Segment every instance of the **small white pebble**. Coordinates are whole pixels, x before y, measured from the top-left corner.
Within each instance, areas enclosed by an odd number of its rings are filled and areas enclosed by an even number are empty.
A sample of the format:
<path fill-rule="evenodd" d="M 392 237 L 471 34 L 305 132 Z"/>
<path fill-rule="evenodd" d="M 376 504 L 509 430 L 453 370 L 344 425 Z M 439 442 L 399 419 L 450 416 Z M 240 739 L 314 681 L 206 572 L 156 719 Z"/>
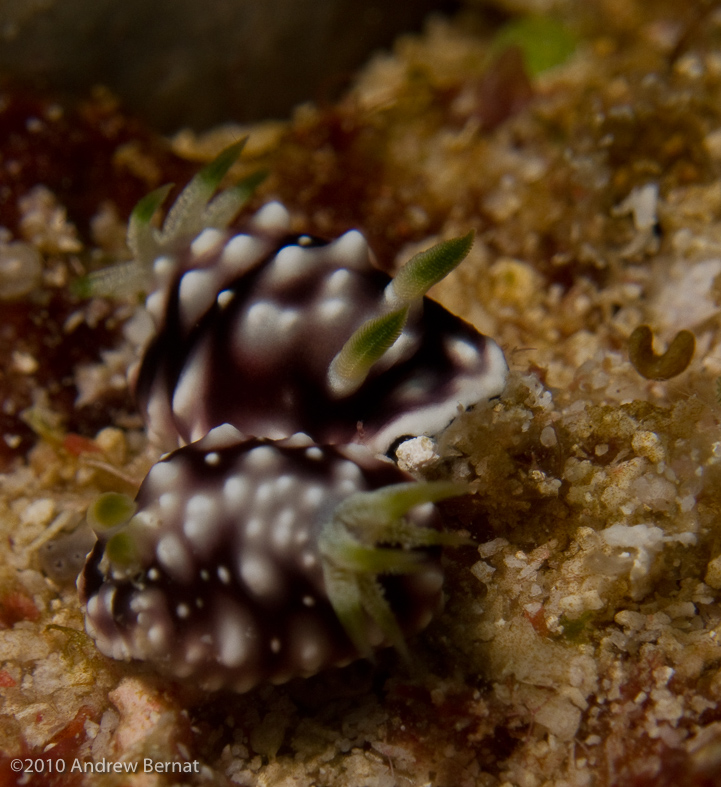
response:
<path fill-rule="evenodd" d="M 695 606 L 692 602 L 689 601 L 685 602 L 676 602 L 669 605 L 663 610 L 671 619 L 682 618 L 690 618 L 695 616 L 697 611 Z"/>
<path fill-rule="evenodd" d="M 553 447 L 557 445 L 557 438 L 555 430 L 552 426 L 546 426 L 542 431 L 540 437 L 540 441 L 543 446 L 549 448 Z"/>
<path fill-rule="evenodd" d="M 707 564 L 707 569 L 704 581 L 710 587 L 716 590 L 721 590 L 721 555 L 718 555 Z"/>
<path fill-rule="evenodd" d="M 39 364 L 36 358 L 31 354 L 15 350 L 12 354 L 12 365 L 14 370 L 21 374 L 31 375 L 38 371 L 39 367 Z"/>
<path fill-rule="evenodd" d="M 437 451 L 436 442 L 426 435 L 421 436 L 407 440 L 400 444 L 396 450 L 396 457 L 398 461 L 398 465 L 401 469 L 412 473 L 432 465 L 438 461 L 440 457 Z"/>

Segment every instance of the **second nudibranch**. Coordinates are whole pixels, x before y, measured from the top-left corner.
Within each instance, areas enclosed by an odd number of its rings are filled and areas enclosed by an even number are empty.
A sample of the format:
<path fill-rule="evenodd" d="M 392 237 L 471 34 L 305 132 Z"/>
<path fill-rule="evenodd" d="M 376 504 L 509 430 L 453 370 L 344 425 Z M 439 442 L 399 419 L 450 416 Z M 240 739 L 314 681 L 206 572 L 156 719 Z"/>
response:
<path fill-rule="evenodd" d="M 441 605 L 442 574 L 437 550 L 428 547 L 445 543 L 463 543 L 463 538 L 438 532 L 439 515 L 430 503 L 461 493 L 460 486 L 446 482 L 419 484 L 388 460 L 376 458 L 362 446 L 318 446 L 301 434 L 284 441 L 246 440 L 230 424 L 216 428 L 199 441 L 174 451 L 152 467 L 134 502 L 113 492 L 98 498 L 87 517 L 99 537 L 79 581 L 80 596 L 86 605 L 86 629 L 103 653 L 117 659 L 151 661 L 163 673 L 190 680 L 208 690 L 227 688 L 244 692 L 265 679 L 277 683 L 346 663 L 384 645 L 393 645 L 407 657 L 403 636 L 422 629 Z"/>
<path fill-rule="evenodd" d="M 156 191 L 141 203 L 131 219 L 129 238 L 135 254 L 134 269 L 150 289 L 146 304 L 156 329 L 133 376 L 136 398 L 153 440 L 167 450 L 200 439 L 212 428 L 228 422 L 248 436 L 281 439 L 301 431 L 320 444 L 365 443 L 374 453 L 384 454 L 398 439 L 438 433 L 464 408 L 502 393 L 508 368 L 499 345 L 425 296 L 425 292 L 458 264 L 472 247 L 472 234 L 442 243 L 410 260 L 393 279 L 374 267 L 366 239 L 354 229 L 332 242 L 291 232 L 289 211 L 275 201 L 264 206 L 237 231 L 226 229 L 242 198 L 242 190 L 227 190 L 210 200 L 224 174 L 238 155 L 240 145 L 230 149 L 191 181 L 170 210 L 161 231 L 153 229 L 149 221 L 168 189 Z"/>

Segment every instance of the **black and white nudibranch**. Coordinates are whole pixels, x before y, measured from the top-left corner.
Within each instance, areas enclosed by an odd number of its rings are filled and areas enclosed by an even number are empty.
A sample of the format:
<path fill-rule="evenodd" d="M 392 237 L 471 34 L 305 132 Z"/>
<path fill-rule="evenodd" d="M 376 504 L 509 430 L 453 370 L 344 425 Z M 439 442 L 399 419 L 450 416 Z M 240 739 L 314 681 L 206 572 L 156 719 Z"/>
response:
<path fill-rule="evenodd" d="M 376 458 L 361 446 L 317 446 L 304 435 L 278 442 L 244 438 L 228 424 L 157 462 L 143 483 L 133 506 L 127 498 L 111 493 L 100 498 L 89 511 L 89 520 L 99 537 L 80 580 L 80 591 L 86 602 L 86 627 L 102 652 L 114 658 L 153 661 L 162 672 L 189 679 L 210 691 L 225 687 L 244 692 L 263 680 L 278 682 L 346 663 L 386 643 L 404 649 L 403 635 L 418 631 L 428 623 L 441 601 L 442 576 L 437 553 L 426 546 L 455 540 L 438 531 L 438 514 L 431 502 L 460 493 L 458 485 L 447 482 L 419 484 L 388 460 Z"/>
<path fill-rule="evenodd" d="M 150 292 L 145 303 L 154 327 L 129 378 L 152 442 L 170 453 L 150 471 L 134 503 L 121 495 L 104 495 L 87 516 L 99 539 L 77 584 L 86 607 L 86 627 L 101 651 L 115 658 L 151 661 L 168 674 L 201 681 L 205 687 L 246 690 L 265 678 L 277 682 L 370 655 L 377 646 L 390 645 L 405 653 L 404 636 L 425 626 L 439 603 L 442 580 L 434 545 L 460 542 L 440 532 L 433 503 L 463 491 L 452 483 L 417 483 L 383 456 L 398 439 L 438 433 L 461 409 L 501 394 L 507 373 L 505 358 L 496 343 L 424 296 L 428 289 L 459 264 L 471 248 L 472 235 L 447 241 L 413 257 L 392 279 L 374 267 L 366 240 L 354 230 L 331 242 L 291 232 L 289 214 L 280 203 L 270 202 L 236 230 L 227 229 L 247 196 L 247 184 L 212 195 L 243 147 L 241 142 L 224 152 L 185 187 L 158 231 L 150 222 L 169 190 L 165 186 L 142 200 L 132 214 L 127 237 L 135 259 L 95 276 L 91 287 L 98 293 L 127 285 Z"/>
<path fill-rule="evenodd" d="M 472 235 L 442 243 L 410 261 L 393 280 L 373 266 L 367 242 L 359 231 L 350 231 L 331 243 L 306 235 L 291 234 L 289 212 L 277 201 L 267 204 L 236 232 L 224 228 L 238 206 L 233 190 L 207 203 L 238 151 L 231 149 L 190 183 L 171 209 L 161 232 L 151 228 L 150 219 L 167 189 L 150 194 L 131 217 L 129 240 L 135 255 L 134 270 L 150 290 L 146 305 L 156 327 L 134 375 L 135 396 L 153 440 L 168 450 L 199 439 L 213 427 L 229 422 L 246 435 L 280 440 L 301 431 L 323 444 L 365 443 L 375 453 L 384 453 L 398 438 L 437 433 L 455 417 L 459 409 L 498 395 L 504 387 L 507 365 L 498 344 L 423 295 L 461 261 L 471 248 Z"/>

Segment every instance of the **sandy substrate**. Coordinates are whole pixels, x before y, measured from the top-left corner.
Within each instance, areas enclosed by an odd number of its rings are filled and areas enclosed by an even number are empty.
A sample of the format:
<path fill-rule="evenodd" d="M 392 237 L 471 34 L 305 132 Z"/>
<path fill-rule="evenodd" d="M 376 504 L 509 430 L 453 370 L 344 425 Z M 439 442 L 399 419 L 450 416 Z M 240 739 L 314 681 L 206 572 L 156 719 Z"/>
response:
<path fill-rule="evenodd" d="M 445 554 L 447 610 L 411 643 L 414 660 L 410 674 L 392 653 L 312 678 L 237 696 L 205 696 L 99 655 L 86 634 L 71 574 L 48 568 L 47 543 L 58 544 L 66 563 L 78 549 L 54 539 L 81 523 L 84 509 L 101 490 L 133 491 L 155 457 L 127 400 L 123 371 L 133 358 L 121 329 L 133 304 L 69 299 L 56 318 L 63 338 L 99 332 L 94 352 L 74 363 L 69 383 L 86 417 L 69 416 L 42 374 L 54 350 L 46 340 L 5 353 L 4 372 L 33 403 L 19 423 L 29 424 L 38 441 L 7 428 L 8 457 L 0 488 L 0 771 L 24 784 L 48 784 L 48 773 L 20 781 L 9 772 L 10 758 L 25 755 L 68 764 L 56 784 L 151 785 L 184 784 L 508 787 L 721 784 L 721 609 L 721 328 L 718 321 L 721 292 L 721 14 L 701 7 L 611 1 L 563 6 L 560 17 L 573 34 L 574 52 L 563 64 L 529 78 L 516 52 L 491 47 L 492 32 L 472 20 L 431 22 L 422 36 L 399 39 L 392 55 L 374 57 L 339 105 L 299 107 L 290 122 L 176 135 L 171 148 L 182 159 L 205 161 L 244 132 L 252 135 L 236 177 L 263 166 L 270 171 L 253 204 L 280 197 L 288 206 L 298 229 L 332 237 L 352 226 L 364 230 L 382 266 L 391 269 L 423 245 L 476 229 L 476 244 L 465 263 L 433 291 L 434 297 L 501 343 L 512 370 L 505 395 L 459 416 L 415 470 L 421 477 L 464 479 L 473 494 L 442 505 L 448 528 L 468 532 L 478 544 Z M 17 208 L 20 222 L 6 240 L 20 239 L 40 266 L 24 283 L 0 265 L 0 295 L 43 315 L 94 257 L 122 258 L 123 212 L 98 204 L 91 233 L 77 232 L 53 193 L 36 192 Z M 628 360 L 628 337 L 642 323 L 652 326 L 659 354 L 681 329 L 694 331 L 697 349 L 688 369 L 664 381 L 647 380 Z M 70 766 L 81 762 L 197 763 L 197 772 L 87 775 Z M 125 148 L 123 164 L 147 174 L 154 159 Z M 20 409 L 5 389 L 7 418 Z"/>

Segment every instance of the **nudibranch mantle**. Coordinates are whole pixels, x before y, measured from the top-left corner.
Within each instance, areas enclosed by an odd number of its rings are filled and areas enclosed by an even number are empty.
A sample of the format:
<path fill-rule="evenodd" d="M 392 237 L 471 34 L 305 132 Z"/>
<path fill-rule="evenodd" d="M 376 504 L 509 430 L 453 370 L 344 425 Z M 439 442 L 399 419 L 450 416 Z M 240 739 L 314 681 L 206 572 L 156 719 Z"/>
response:
<path fill-rule="evenodd" d="M 498 345 L 424 295 L 468 254 L 473 234 L 446 241 L 412 258 L 393 279 L 375 267 L 364 236 L 353 230 L 331 242 L 292 232 L 287 209 L 271 201 L 236 230 L 227 229 L 248 194 L 247 182 L 212 196 L 242 147 L 241 142 L 221 154 L 184 188 L 158 231 L 150 221 L 169 191 L 165 186 L 142 200 L 132 214 L 127 237 L 135 259 L 93 277 L 96 294 L 128 287 L 149 291 L 145 304 L 154 326 L 129 377 L 152 443 L 170 453 L 151 469 L 134 502 L 120 495 L 103 495 L 87 514 L 98 540 L 78 581 L 88 631 L 102 652 L 117 659 L 152 661 L 161 671 L 216 689 L 247 690 L 262 680 L 278 682 L 370 655 L 375 648 L 390 644 L 406 655 L 404 636 L 425 627 L 442 598 L 437 545 L 466 543 L 441 531 L 433 503 L 465 491 L 451 482 L 418 483 L 383 456 L 402 439 L 438 433 L 461 409 L 502 393 L 508 368 Z"/>
<path fill-rule="evenodd" d="M 240 234 L 208 228 L 178 254 L 158 257 L 153 264 L 155 288 L 146 301 L 157 330 L 136 373 L 136 396 L 154 440 L 167 449 L 198 440 L 212 428 L 230 422 L 246 435 L 282 439 L 300 431 L 325 444 L 363 443 L 380 455 L 399 437 L 437 433 L 454 418 L 458 410 L 500 394 L 505 381 L 506 361 L 495 343 L 430 299 L 421 298 L 411 305 L 400 335 L 353 391 L 339 395 L 328 370 L 348 339 L 366 323 L 389 312 L 387 291 L 393 280 L 373 266 L 367 242 L 358 231 L 350 231 L 329 244 L 307 235 L 291 235 L 289 213 L 277 202 L 262 207 Z"/>

